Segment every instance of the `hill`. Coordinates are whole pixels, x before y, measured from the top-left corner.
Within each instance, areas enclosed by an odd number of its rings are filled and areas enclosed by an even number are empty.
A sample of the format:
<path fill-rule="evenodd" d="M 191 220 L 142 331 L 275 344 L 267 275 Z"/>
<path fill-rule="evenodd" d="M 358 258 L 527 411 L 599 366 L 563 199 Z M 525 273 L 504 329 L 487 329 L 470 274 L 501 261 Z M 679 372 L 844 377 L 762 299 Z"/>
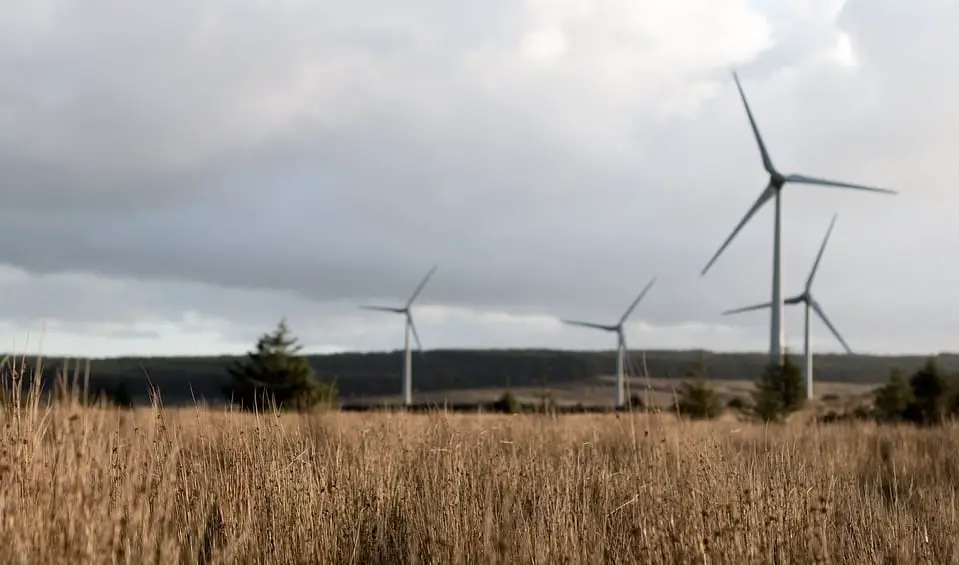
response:
<path fill-rule="evenodd" d="M 414 390 L 423 393 L 458 390 L 555 386 L 594 382 L 598 376 L 614 374 L 615 356 L 613 351 L 517 350 L 433 350 L 414 356 Z M 89 360 L 91 387 L 113 387 L 122 381 L 138 402 L 147 401 L 150 384 L 160 389 L 165 405 L 192 404 L 195 398 L 214 403 L 223 401 L 222 388 L 228 381 L 226 367 L 239 358 L 227 356 L 204 357 L 109 358 Z M 322 378 L 336 381 L 344 402 L 398 394 L 403 352 L 395 351 L 382 353 L 349 353 L 309 356 L 311 364 Z M 718 380 L 750 381 L 760 374 L 766 361 L 765 353 L 714 353 L 695 350 L 680 351 L 654 350 L 645 353 L 646 366 L 651 376 L 662 379 L 680 379 L 704 354 L 709 377 Z M 883 382 L 894 367 L 909 373 L 920 367 L 926 358 L 921 356 L 823 355 L 815 356 L 816 378 L 821 382 L 876 384 Z M 43 362 L 45 383 L 50 383 L 59 368 L 66 366 L 69 374 L 74 374 L 77 362 L 60 358 L 45 358 Z M 943 369 L 952 372 L 959 371 L 959 354 L 939 354 L 937 359 Z M 636 353 L 637 364 L 641 364 L 642 354 Z"/>

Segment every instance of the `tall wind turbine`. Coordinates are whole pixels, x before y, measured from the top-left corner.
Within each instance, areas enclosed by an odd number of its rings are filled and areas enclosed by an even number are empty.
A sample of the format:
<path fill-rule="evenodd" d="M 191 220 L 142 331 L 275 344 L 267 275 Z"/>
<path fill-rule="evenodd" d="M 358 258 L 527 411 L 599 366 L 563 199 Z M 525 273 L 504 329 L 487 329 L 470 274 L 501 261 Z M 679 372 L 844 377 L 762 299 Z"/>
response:
<path fill-rule="evenodd" d="M 654 277 L 640 293 L 615 325 L 606 325 L 588 322 L 569 320 L 561 320 L 567 324 L 613 332 L 617 333 L 617 363 L 616 386 L 616 408 L 622 408 L 625 403 L 625 365 L 630 362 L 627 356 L 628 349 L 625 338 L 623 325 L 632 312 L 657 279 Z"/>
<path fill-rule="evenodd" d="M 434 265 L 416 288 L 403 308 L 376 306 L 360 306 L 361 309 L 387 312 L 405 315 L 405 353 L 402 388 L 404 406 L 410 406 L 412 402 L 412 359 L 411 336 L 415 339 L 418 350 L 422 353 L 422 346 L 415 327 L 410 309 L 414 301 L 438 267 Z"/>
<path fill-rule="evenodd" d="M 773 270 L 772 279 L 772 305 L 770 335 L 770 362 L 777 365 L 782 364 L 784 334 L 782 325 L 783 303 L 781 284 L 781 192 L 786 183 L 817 185 L 852 189 L 889 194 L 897 194 L 891 190 L 822 179 L 799 174 L 784 175 L 775 168 L 757 126 L 736 73 L 734 71 L 733 76 L 743 103 L 758 146 L 765 171 L 770 175 L 768 184 L 755 202 L 703 270 L 701 275 L 705 275 L 712 265 L 744 226 L 768 200 L 774 200 Z"/>
<path fill-rule="evenodd" d="M 804 347 L 805 367 L 805 377 L 807 393 L 807 399 L 812 400 L 813 396 L 813 361 L 810 343 L 810 310 L 814 311 L 843 346 L 847 353 L 852 354 L 852 350 L 827 317 L 819 303 L 813 297 L 811 287 L 836 220 L 836 216 L 834 214 L 802 293 L 796 296 L 785 300 L 783 304 L 792 305 L 803 303 L 805 307 Z M 772 304 L 767 303 L 723 312 L 724 315 L 769 308 Z"/>

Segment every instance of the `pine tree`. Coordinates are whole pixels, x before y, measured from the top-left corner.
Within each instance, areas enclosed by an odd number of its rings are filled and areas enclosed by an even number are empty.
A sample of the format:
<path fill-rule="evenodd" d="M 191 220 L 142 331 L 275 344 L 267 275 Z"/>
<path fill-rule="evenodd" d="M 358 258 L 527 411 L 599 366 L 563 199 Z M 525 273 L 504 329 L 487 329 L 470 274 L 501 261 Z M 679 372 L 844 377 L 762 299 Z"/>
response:
<path fill-rule="evenodd" d="M 877 418 L 884 420 L 898 420 L 904 417 L 909 406 L 913 401 L 912 391 L 899 369 L 893 369 L 890 373 L 888 382 L 882 387 L 876 390 L 874 404 Z"/>
<path fill-rule="evenodd" d="M 929 357 L 926 361 L 924 367 L 912 376 L 909 383 L 912 391 L 913 401 L 906 411 L 906 418 L 917 423 L 926 424 L 939 424 L 946 414 L 949 389 L 947 380 L 941 373 L 934 357 Z"/>
<path fill-rule="evenodd" d="M 249 409 L 261 409 L 274 405 L 278 408 L 300 410 L 335 401 L 337 393 L 334 385 L 320 381 L 316 376 L 306 357 L 299 354 L 302 348 L 291 334 L 284 318 L 273 333 L 265 334 L 258 340 L 255 350 L 248 353 L 245 359 L 237 362 L 229 370 L 233 383 L 224 392 L 235 402 Z"/>
<path fill-rule="evenodd" d="M 782 383 L 781 387 L 783 398 L 783 407 L 786 413 L 791 413 L 802 409 L 806 401 L 806 394 L 805 381 L 800 368 L 789 355 L 787 350 L 784 355 L 784 361 L 781 369 L 780 376 Z"/>
<path fill-rule="evenodd" d="M 754 412 L 757 416 L 765 421 L 772 421 L 802 408 L 805 402 L 805 396 L 804 381 L 800 370 L 787 353 L 784 356 L 782 365 L 770 364 L 756 383 L 753 393 Z"/>
<path fill-rule="evenodd" d="M 782 397 L 777 376 L 780 368 L 770 365 L 755 384 L 755 387 L 752 393 L 753 401 L 753 412 L 755 416 L 767 422 L 778 420 L 784 411 L 783 406 Z"/>

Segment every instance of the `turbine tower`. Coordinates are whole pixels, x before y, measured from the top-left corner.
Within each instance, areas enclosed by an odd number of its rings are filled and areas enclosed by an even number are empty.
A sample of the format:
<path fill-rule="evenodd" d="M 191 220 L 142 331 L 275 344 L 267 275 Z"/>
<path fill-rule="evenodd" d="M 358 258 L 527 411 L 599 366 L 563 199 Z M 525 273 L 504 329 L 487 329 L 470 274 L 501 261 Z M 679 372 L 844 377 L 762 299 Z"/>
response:
<path fill-rule="evenodd" d="M 810 310 L 813 310 L 826 325 L 842 345 L 848 354 L 852 354 L 852 350 L 827 317 L 819 303 L 813 297 L 811 287 L 836 220 L 836 216 L 834 215 L 821 246 L 805 285 L 803 292 L 796 296 L 785 300 L 783 304 L 792 305 L 801 303 L 805 305 L 804 351 L 805 363 L 805 378 L 808 401 L 813 399 L 813 361 L 810 343 Z M 770 303 L 756 305 L 723 312 L 724 315 L 769 308 L 772 304 Z"/>
<path fill-rule="evenodd" d="M 361 309 L 401 314 L 405 316 L 405 353 L 403 374 L 402 391 L 404 405 L 408 407 L 412 404 L 412 359 L 411 336 L 415 339 L 418 350 L 422 353 L 422 346 L 415 327 L 410 309 L 414 301 L 438 267 L 434 265 L 416 288 L 403 308 L 376 306 L 360 306 Z"/>
<path fill-rule="evenodd" d="M 758 146 L 765 171 L 769 174 L 768 184 L 755 202 L 703 270 L 701 276 L 706 273 L 739 232 L 766 202 L 774 200 L 773 270 L 772 277 L 772 305 L 770 335 L 770 362 L 781 366 L 783 358 L 783 347 L 784 335 L 782 323 L 783 303 L 781 284 L 781 192 L 786 183 L 828 186 L 891 194 L 898 194 L 892 190 L 822 179 L 799 174 L 782 174 L 774 166 L 757 126 L 736 73 L 734 71 L 733 76 Z"/>
<path fill-rule="evenodd" d="M 613 332 L 617 333 L 617 363 L 616 386 L 616 408 L 622 408 L 625 404 L 625 365 L 630 362 L 627 357 L 628 348 L 626 343 L 623 326 L 627 319 L 657 279 L 654 277 L 640 293 L 615 325 L 607 325 L 571 320 L 561 320 L 566 324 Z"/>

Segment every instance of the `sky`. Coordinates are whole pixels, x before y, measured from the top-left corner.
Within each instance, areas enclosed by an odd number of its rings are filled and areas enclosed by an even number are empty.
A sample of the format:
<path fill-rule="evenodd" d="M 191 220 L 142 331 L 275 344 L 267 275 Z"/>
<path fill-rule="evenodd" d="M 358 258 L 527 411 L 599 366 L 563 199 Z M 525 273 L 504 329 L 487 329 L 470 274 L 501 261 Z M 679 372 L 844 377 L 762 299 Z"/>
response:
<path fill-rule="evenodd" d="M 759 351 L 768 347 L 768 311 L 723 317 L 722 310 L 769 300 L 772 256 L 772 207 L 761 210 L 704 277 L 701 270 L 768 181 L 730 71 L 736 69 L 773 159 L 781 170 L 895 189 L 896 196 L 788 184 L 783 193 L 783 278 L 786 297 L 800 292 L 833 213 L 839 215 L 813 289 L 830 318 L 856 353 L 929 353 L 959 349 L 959 264 L 955 263 L 959 160 L 949 159 L 959 138 L 954 38 L 959 29 L 959 3 L 951 1 L 837 0 L 493 0 L 471 3 L 442 0 L 315 2 L 300 0 L 97 0 L 0 0 L 0 337 L 11 352 L 88 356 L 239 353 L 284 317 L 309 352 L 392 350 L 403 345 L 403 317 L 359 310 L 358 304 L 402 305 L 430 267 L 440 266 L 413 308 L 424 348 L 542 347 L 613 348 L 613 335 L 561 325 L 559 317 L 613 324 L 648 281 L 657 280 L 626 326 L 631 347 Z M 786 308 L 787 347 L 802 348 L 802 308 Z M 840 344 L 814 319 L 813 340 L 817 351 L 840 351 Z"/>

